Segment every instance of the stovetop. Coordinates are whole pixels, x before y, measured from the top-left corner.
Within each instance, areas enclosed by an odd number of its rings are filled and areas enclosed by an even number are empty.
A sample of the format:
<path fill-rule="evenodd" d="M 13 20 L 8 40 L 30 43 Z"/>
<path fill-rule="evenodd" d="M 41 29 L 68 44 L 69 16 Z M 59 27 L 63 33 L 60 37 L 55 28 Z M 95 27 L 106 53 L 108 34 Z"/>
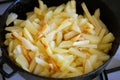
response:
<path fill-rule="evenodd" d="M 106 72 L 104 72 L 98 76 L 94 79 L 92 80 L 120 80 L 120 47 L 119 45 L 118 51 L 117 51 L 115 56 L 114 56 L 112 60 L 109 64 L 106 69 Z M 119 15 L 116 15 L 120 22 L 120 9 L 119 11 L 120 7 L 119 5 L 120 1 L 120 0 L 115 0 L 115 2 L 114 4 L 112 0 L 102 0 L 105 1 L 107 5 L 112 5 L 110 7 L 113 11 L 115 13 L 119 13 Z M 0 80 L 25 80 L 25 79 L 21 77 L 17 72 L 13 77 L 9 78 L 3 78 L 3 77 L 0 73 Z M 7 2 L 9 3 L 0 4 L 0 15 L 2 15 L 7 8 L 12 2 Z M 9 67 L 5 65 L 4 69 L 9 72 L 10 72 L 10 71 Z M 0 0 L 0 1 L 4 1 L 5 0 Z"/>

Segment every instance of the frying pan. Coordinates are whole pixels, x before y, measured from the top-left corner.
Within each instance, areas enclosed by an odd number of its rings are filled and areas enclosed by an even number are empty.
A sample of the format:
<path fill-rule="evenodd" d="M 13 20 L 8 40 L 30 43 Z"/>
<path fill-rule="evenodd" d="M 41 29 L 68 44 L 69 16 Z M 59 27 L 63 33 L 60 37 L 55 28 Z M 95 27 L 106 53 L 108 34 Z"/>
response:
<path fill-rule="evenodd" d="M 26 17 L 25 13 L 33 10 L 35 6 L 38 6 L 38 4 L 37 0 L 17 0 L 7 9 L 0 19 L 0 47 L 2 51 L 2 56 L 0 58 L 0 73 L 1 73 L 6 77 L 10 77 L 14 75 L 14 73 L 18 73 L 22 76 L 27 80 L 91 80 L 101 73 L 105 68 L 111 60 L 112 58 L 115 54 L 117 50 L 119 45 L 120 39 L 119 34 L 120 36 L 120 26 L 117 19 L 116 18 L 115 14 L 110 10 L 108 6 L 106 6 L 104 2 L 101 0 L 76 0 L 77 5 L 76 3 L 77 13 L 79 14 L 83 14 L 83 11 L 80 5 L 81 5 L 82 2 L 85 2 L 91 14 L 93 14 L 96 9 L 99 8 L 100 8 L 101 12 L 101 16 L 100 17 L 102 21 L 106 24 L 109 30 L 109 31 L 113 33 L 115 37 L 115 39 L 113 43 L 112 48 L 109 52 L 108 54 L 110 55 L 110 59 L 107 61 L 102 65 L 93 71 L 83 75 L 69 78 L 51 78 L 40 76 L 38 76 L 34 74 L 28 72 L 24 70 L 18 66 L 9 58 L 6 46 L 4 44 L 5 38 L 5 34 L 7 33 L 4 29 L 6 26 L 6 20 L 9 13 L 12 12 L 17 13 L 19 17 L 18 18 L 22 19 L 26 19 Z M 65 3 L 69 1 L 70 0 L 43 0 L 44 3 L 47 4 L 48 7 L 53 6 L 57 6 L 63 3 Z M 3 65 L 6 64 L 10 66 L 13 70 L 11 73 L 4 72 Z"/>

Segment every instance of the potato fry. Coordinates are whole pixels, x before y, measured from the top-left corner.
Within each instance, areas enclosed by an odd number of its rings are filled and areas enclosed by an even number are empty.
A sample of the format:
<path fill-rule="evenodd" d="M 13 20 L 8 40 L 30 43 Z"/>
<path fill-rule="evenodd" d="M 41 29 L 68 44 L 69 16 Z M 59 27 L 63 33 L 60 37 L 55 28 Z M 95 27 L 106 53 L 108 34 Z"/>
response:
<path fill-rule="evenodd" d="M 23 54 L 27 60 L 28 62 L 29 64 L 31 60 L 28 54 L 28 52 L 25 48 L 25 47 L 22 46 L 21 49 L 22 47 Z"/>
<path fill-rule="evenodd" d="M 73 43 L 73 46 L 78 46 L 83 45 L 83 46 L 87 44 L 89 44 L 90 41 L 88 40 L 84 40 L 82 41 L 78 41 Z"/>
<path fill-rule="evenodd" d="M 63 38 L 63 33 L 61 31 L 57 33 L 56 38 L 56 43 L 58 46 L 61 42 Z"/>
<path fill-rule="evenodd" d="M 90 60 L 86 60 L 84 69 L 84 73 L 87 73 L 93 70 L 92 64 L 91 64 Z"/>
<path fill-rule="evenodd" d="M 64 35 L 64 39 L 67 40 L 68 40 L 76 36 L 77 34 L 78 36 L 78 33 L 74 31 L 71 31 L 69 32 Z"/>
<path fill-rule="evenodd" d="M 25 38 L 26 38 L 32 42 L 34 41 L 32 36 L 29 31 L 25 28 L 24 27 L 23 32 L 25 34 L 23 34 Z"/>
<path fill-rule="evenodd" d="M 87 34 L 83 34 L 83 37 L 88 40 L 89 40 L 91 44 L 92 43 L 95 44 L 93 43 L 98 44 L 100 42 L 100 38 L 97 36 Z"/>
<path fill-rule="evenodd" d="M 38 31 L 28 19 L 26 22 L 25 28 L 32 34 L 35 35 Z"/>
<path fill-rule="evenodd" d="M 86 57 L 86 54 L 83 53 L 78 50 L 79 49 L 74 48 L 70 48 L 69 50 L 71 54 L 84 58 Z"/>
<path fill-rule="evenodd" d="M 43 71 L 43 67 L 39 64 L 38 63 L 34 69 L 34 73 L 33 71 L 34 74 L 38 74 Z"/>
<path fill-rule="evenodd" d="M 53 14 L 56 15 L 60 13 L 64 10 L 65 6 L 65 4 L 63 4 L 59 6 L 55 9 Z"/>
<path fill-rule="evenodd" d="M 24 20 L 16 19 L 15 21 L 14 19 L 14 24 L 15 26 L 19 26 L 23 21 L 24 23 Z"/>
<path fill-rule="evenodd" d="M 108 34 L 104 36 L 101 42 L 102 43 L 106 43 L 113 42 L 115 38 L 112 33 L 108 33 Z"/>
<path fill-rule="evenodd" d="M 25 57 L 21 54 L 17 56 L 16 59 L 17 64 L 18 64 L 24 69 L 28 71 L 30 70 L 28 70 L 29 64 Z"/>
<path fill-rule="evenodd" d="M 6 23 L 7 26 L 17 19 L 18 15 L 15 13 L 10 13 L 8 16 Z"/>
<path fill-rule="evenodd" d="M 32 72 L 33 72 L 37 64 L 35 60 L 35 59 L 34 57 L 30 63 L 29 67 L 29 71 Z"/>
<path fill-rule="evenodd" d="M 72 46 L 73 42 L 71 41 L 62 41 L 59 45 L 58 47 L 63 48 L 70 48 Z"/>
<path fill-rule="evenodd" d="M 59 5 L 57 8 L 57 6 L 49 7 L 40 0 L 38 0 L 39 6 L 40 7 L 35 7 L 33 11 L 29 12 L 26 13 L 27 17 L 27 19 L 25 20 L 17 19 L 18 14 L 12 13 L 8 16 L 7 23 L 6 21 L 7 27 L 4 29 L 9 32 L 5 35 L 5 39 L 6 39 L 4 43 L 8 48 L 8 52 L 11 59 L 19 66 L 25 70 L 36 75 L 45 77 L 60 78 L 66 78 L 78 76 L 85 74 L 94 70 L 107 61 L 110 57 L 108 54 L 109 51 L 112 47 L 112 42 L 113 42 L 115 38 L 113 34 L 108 30 L 106 25 L 100 20 L 100 8 L 96 9 L 96 10 L 92 16 L 84 2 L 81 5 L 85 14 L 84 15 L 76 13 L 76 1 L 74 0 L 68 1 L 68 3 Z M 8 25 L 13 22 L 15 24 L 12 26 L 8 26 Z"/>
<path fill-rule="evenodd" d="M 96 19 L 100 19 L 100 9 L 99 8 L 95 10 L 94 15 Z"/>
<path fill-rule="evenodd" d="M 55 48 L 54 47 L 53 52 L 58 53 L 68 53 L 69 51 L 65 49 L 59 48 Z"/>

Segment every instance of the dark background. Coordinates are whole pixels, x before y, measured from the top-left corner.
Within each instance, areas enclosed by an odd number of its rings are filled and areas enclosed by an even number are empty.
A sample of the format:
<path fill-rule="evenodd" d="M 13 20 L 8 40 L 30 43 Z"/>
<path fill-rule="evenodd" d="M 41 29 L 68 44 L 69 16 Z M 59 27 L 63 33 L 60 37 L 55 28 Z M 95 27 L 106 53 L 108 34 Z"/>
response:
<path fill-rule="evenodd" d="M 119 25 L 120 23 L 120 0 L 103 0 L 106 4 L 106 5 L 110 6 L 109 7 L 114 13 L 119 21 Z M 98 0 L 96 0 L 96 1 L 97 1 Z"/>

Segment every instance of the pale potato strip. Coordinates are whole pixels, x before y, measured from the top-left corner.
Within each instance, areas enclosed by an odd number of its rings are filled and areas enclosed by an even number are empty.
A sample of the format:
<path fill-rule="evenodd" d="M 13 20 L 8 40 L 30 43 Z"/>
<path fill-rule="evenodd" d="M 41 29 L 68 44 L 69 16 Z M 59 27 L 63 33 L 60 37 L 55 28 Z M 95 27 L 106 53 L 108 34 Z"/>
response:
<path fill-rule="evenodd" d="M 71 54 L 84 58 L 86 57 L 86 54 L 83 53 L 78 50 L 79 49 L 74 48 L 70 48 L 69 50 Z"/>
<path fill-rule="evenodd" d="M 6 23 L 7 26 L 17 19 L 18 15 L 15 13 L 10 13 L 8 16 Z"/>
<path fill-rule="evenodd" d="M 95 10 L 94 15 L 96 19 L 100 19 L 100 9 L 99 8 Z"/>

